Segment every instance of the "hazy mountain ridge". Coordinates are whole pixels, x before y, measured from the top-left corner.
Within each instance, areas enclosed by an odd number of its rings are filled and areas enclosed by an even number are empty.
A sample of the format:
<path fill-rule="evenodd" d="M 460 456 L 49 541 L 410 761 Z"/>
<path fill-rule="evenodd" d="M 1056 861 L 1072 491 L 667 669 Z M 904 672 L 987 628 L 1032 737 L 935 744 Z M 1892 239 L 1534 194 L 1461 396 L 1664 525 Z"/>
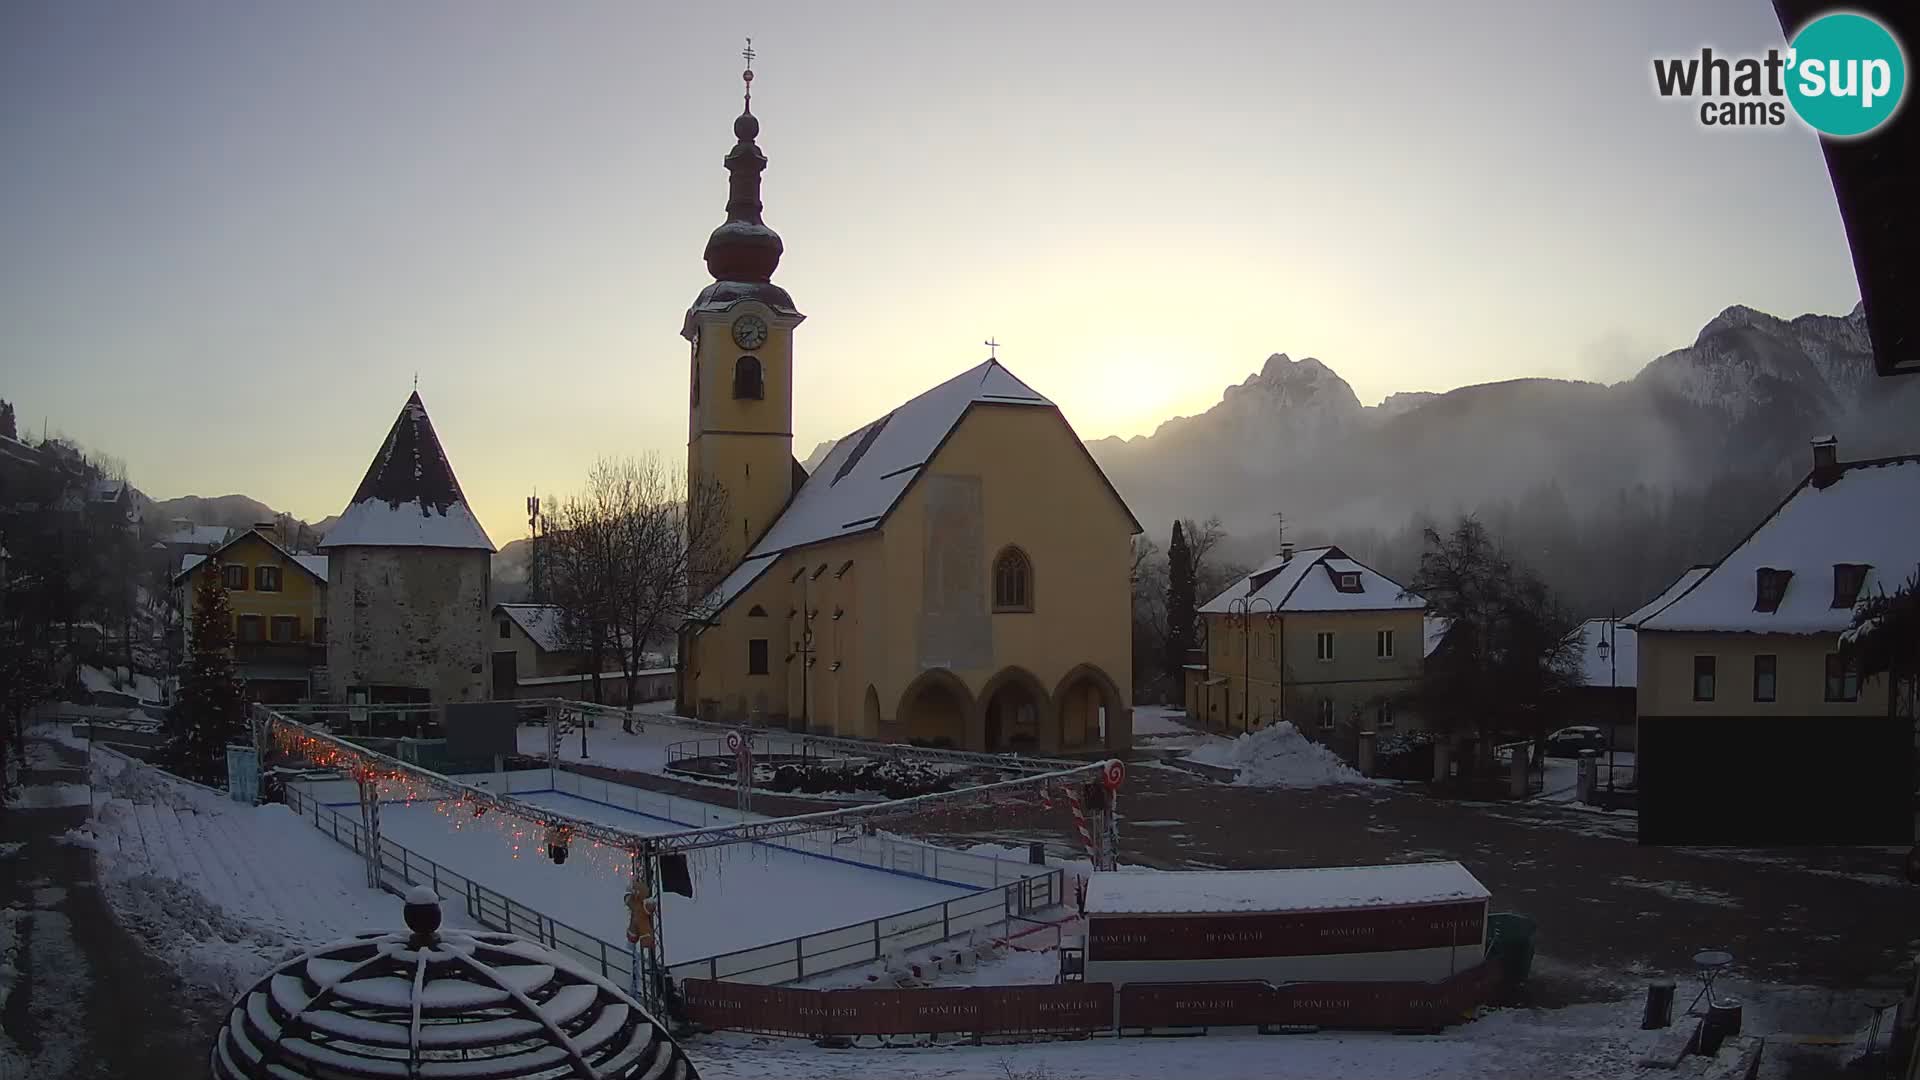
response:
<path fill-rule="evenodd" d="M 1624 489 L 1696 490 L 1729 471 L 1765 471 L 1795 478 L 1806 470 L 1806 440 L 1815 434 L 1836 433 L 1848 458 L 1920 449 L 1907 421 L 1920 401 L 1919 383 L 1892 385 L 1876 378 L 1862 308 L 1843 316 L 1805 315 L 1790 321 L 1736 305 L 1710 320 L 1691 345 L 1654 358 L 1632 379 L 1609 385 L 1556 379 L 1521 379 L 1469 386 L 1441 394 L 1396 394 L 1374 407 L 1360 406 L 1349 385 L 1322 361 L 1275 355 L 1204 414 L 1169 419 L 1150 436 L 1091 440 L 1089 447 L 1138 516 L 1156 536 L 1171 518 L 1219 513 L 1237 534 L 1271 536 L 1277 511 L 1293 526 L 1325 531 L 1397 527 L 1417 513 L 1444 516 L 1552 484 L 1562 487 L 1571 513 L 1602 512 L 1612 494 Z"/>

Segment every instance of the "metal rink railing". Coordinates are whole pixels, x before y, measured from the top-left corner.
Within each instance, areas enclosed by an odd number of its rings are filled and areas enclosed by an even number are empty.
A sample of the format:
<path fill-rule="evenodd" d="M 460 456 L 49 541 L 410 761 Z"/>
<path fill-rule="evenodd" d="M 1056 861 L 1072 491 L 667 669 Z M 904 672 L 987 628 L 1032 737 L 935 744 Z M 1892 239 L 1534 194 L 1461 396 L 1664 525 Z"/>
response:
<path fill-rule="evenodd" d="M 668 966 L 673 979 L 700 978 L 771 984 L 813 977 L 992 927 L 1065 902 L 1064 875 L 1060 868 L 1032 867 L 887 836 L 816 833 L 776 839 L 768 843 L 803 853 L 980 888 L 978 892 L 909 911 Z M 525 936 L 622 985 L 632 973 L 629 944 L 610 942 L 560 921 L 383 836 L 379 859 L 382 880 L 397 890 L 424 883 L 445 900 L 459 899 L 468 917 L 482 926 Z M 662 811 L 698 807 L 719 822 L 738 820 L 738 812 L 559 772 L 575 793 L 644 814 L 666 816 Z M 366 841 L 362 822 L 323 801 L 323 797 L 297 783 L 286 785 L 287 806 L 343 846 L 364 857 Z"/>

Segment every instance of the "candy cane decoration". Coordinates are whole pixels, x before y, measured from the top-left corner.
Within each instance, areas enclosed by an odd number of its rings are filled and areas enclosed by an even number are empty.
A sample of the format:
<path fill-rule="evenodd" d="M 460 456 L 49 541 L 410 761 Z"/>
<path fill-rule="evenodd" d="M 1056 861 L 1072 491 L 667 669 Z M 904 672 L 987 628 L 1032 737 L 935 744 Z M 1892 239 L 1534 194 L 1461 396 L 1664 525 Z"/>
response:
<path fill-rule="evenodd" d="M 1066 791 L 1076 833 L 1081 845 L 1091 858 L 1095 851 L 1081 793 L 1076 785 L 1068 785 Z"/>

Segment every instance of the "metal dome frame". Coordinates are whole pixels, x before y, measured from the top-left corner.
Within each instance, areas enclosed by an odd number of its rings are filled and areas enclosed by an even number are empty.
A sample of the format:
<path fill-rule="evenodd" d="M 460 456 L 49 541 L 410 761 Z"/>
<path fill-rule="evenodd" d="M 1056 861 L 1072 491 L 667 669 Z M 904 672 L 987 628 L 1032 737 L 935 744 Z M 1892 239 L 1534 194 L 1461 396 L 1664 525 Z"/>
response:
<path fill-rule="evenodd" d="M 697 1071 L 667 1031 L 618 986 L 515 934 L 456 931 L 438 933 L 439 905 L 411 895 L 406 909 L 412 933 L 372 932 L 303 953 L 278 966 L 237 997 L 210 1053 L 210 1074 L 218 1080 L 347 1080 L 430 1080 L 697 1080 Z"/>

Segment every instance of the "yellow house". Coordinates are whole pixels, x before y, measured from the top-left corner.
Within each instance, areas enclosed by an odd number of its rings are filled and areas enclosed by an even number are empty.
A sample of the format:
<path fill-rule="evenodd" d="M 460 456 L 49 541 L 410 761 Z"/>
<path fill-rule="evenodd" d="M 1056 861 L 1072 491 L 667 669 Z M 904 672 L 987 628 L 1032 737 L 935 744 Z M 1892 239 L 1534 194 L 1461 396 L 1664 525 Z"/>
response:
<path fill-rule="evenodd" d="M 233 613 L 236 669 L 254 699 L 270 703 L 292 703 L 310 698 L 312 670 L 323 664 L 326 639 L 327 559 L 321 555 L 291 553 L 277 541 L 275 526 L 268 524 L 238 533 L 210 555 L 186 554 L 173 582 L 181 597 L 186 650 L 190 650 L 194 608 L 200 576 L 218 571 L 224 579 Z"/>
<path fill-rule="evenodd" d="M 737 143 L 724 161 L 732 177 L 727 221 L 713 232 L 704 254 L 714 279 L 688 310 L 682 333 L 691 343 L 689 485 L 713 481 L 727 492 L 730 566 L 682 634 L 679 703 L 699 715 L 852 736 L 990 750 L 1072 751 L 1130 744 L 1130 539 L 1140 528 L 1057 407 L 990 358 L 841 439 L 811 476 L 792 458 L 793 334 L 804 317 L 771 278 L 783 249 L 780 239 L 761 219 L 758 121 L 747 111 L 734 124 Z"/>
<path fill-rule="evenodd" d="M 1638 647 L 1637 732 L 1641 839 L 1654 842 L 1751 843 L 1912 843 L 1914 720 L 1892 707 L 1886 677 L 1863 678 L 1857 665 L 1841 655 L 1840 636 L 1851 628 L 1856 602 L 1882 592 L 1893 593 L 1920 568 L 1920 456 L 1841 463 L 1831 438 L 1814 442 L 1814 467 L 1777 509 L 1724 558 L 1632 617 Z"/>
<path fill-rule="evenodd" d="M 1404 587 L 1332 546 L 1295 551 L 1287 544 L 1279 554 L 1198 608 L 1205 637 L 1205 669 L 1188 680 L 1188 712 L 1207 727 L 1230 733 L 1257 729 L 1276 720 L 1290 720 L 1303 734 L 1344 747 L 1354 744 L 1362 729 L 1384 732 L 1420 726 L 1403 701 L 1419 684 L 1425 651 L 1424 598 L 1406 594 Z"/>

